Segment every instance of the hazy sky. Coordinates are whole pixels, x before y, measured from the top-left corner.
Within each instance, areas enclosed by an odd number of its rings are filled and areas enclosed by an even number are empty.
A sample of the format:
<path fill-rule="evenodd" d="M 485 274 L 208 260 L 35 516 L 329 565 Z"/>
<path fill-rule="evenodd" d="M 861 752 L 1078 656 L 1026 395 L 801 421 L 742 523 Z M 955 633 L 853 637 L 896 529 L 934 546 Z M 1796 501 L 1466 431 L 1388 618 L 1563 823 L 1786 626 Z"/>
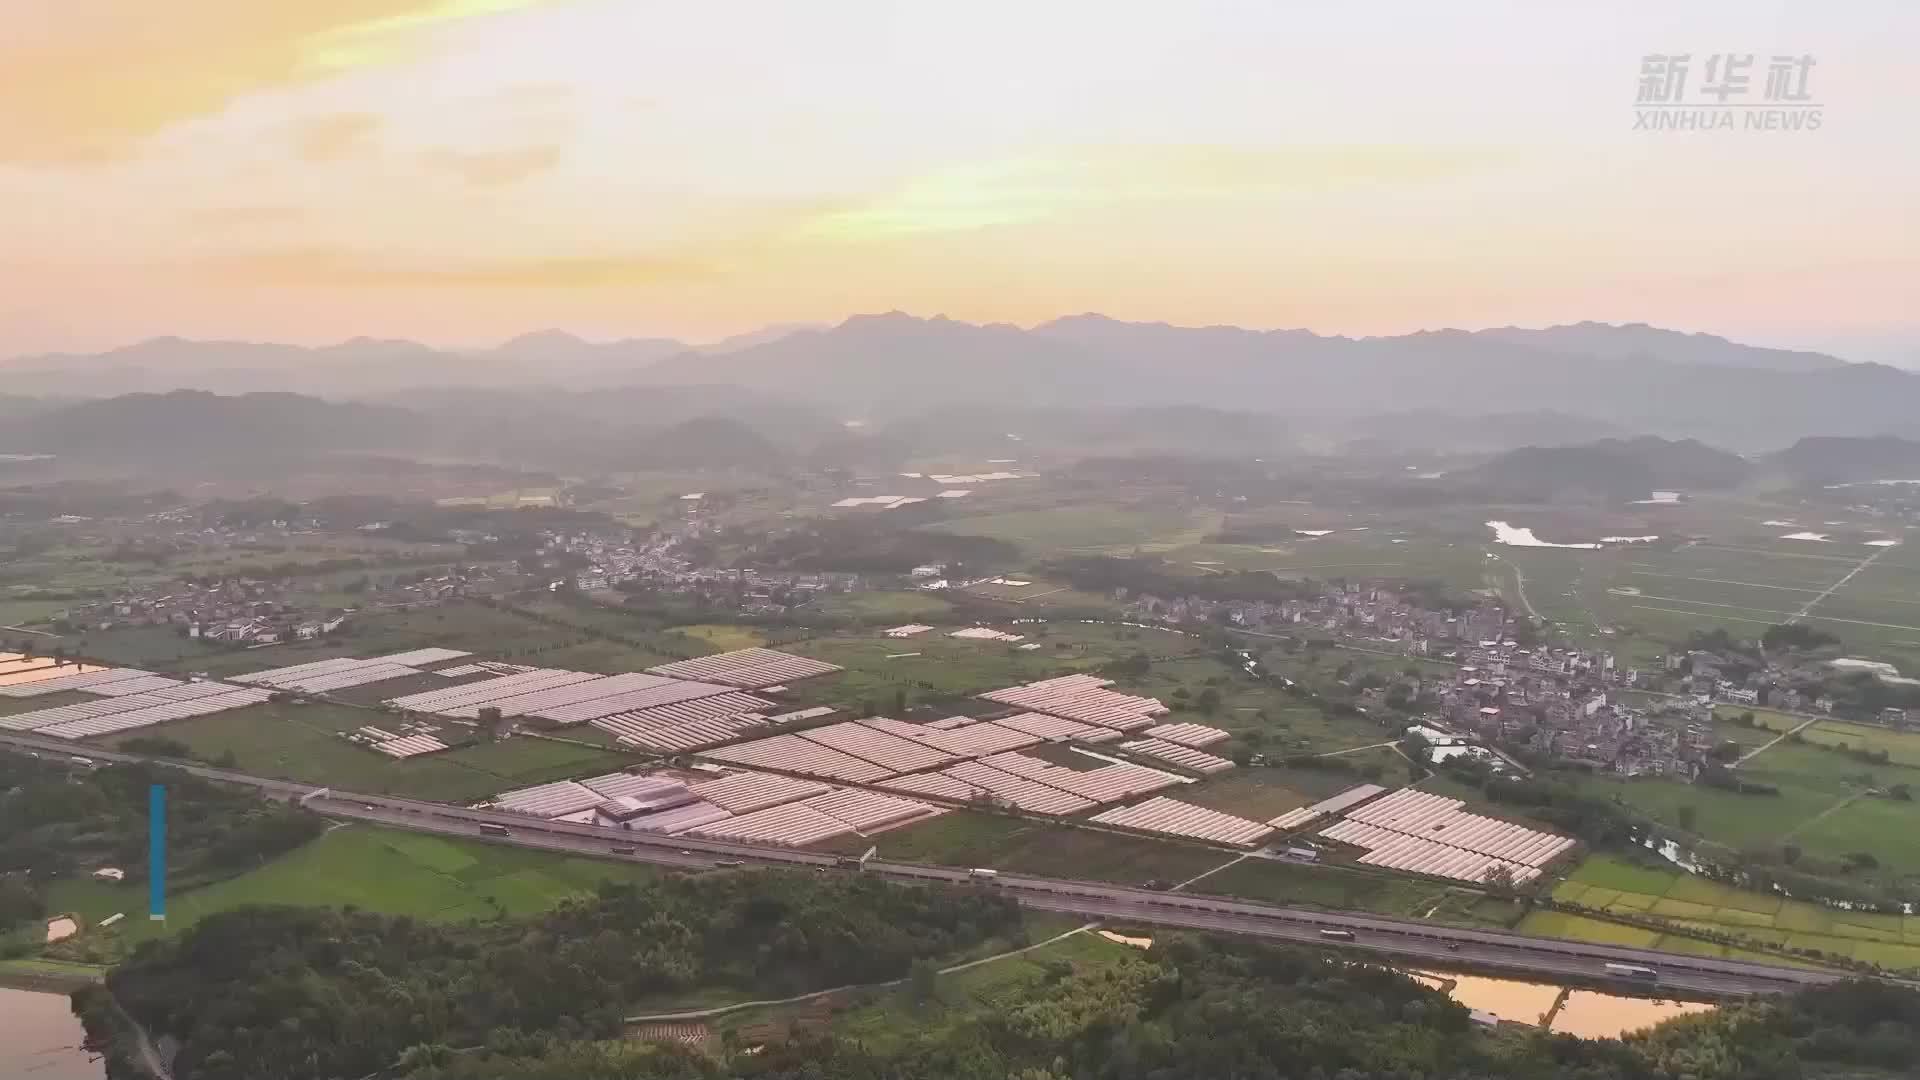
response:
<path fill-rule="evenodd" d="M 1383 334 L 1438 327 L 1637 320 L 1920 366 L 1920 2 L 1431 3 L 809 0 L 0 0 L 0 352 L 103 347 L 160 334 L 323 342 L 361 334 L 473 345 L 552 325 L 586 334 L 713 338 L 771 323 L 888 309 L 1026 324 L 1087 309 L 1133 319 Z M 1749 101 L 1759 102 L 1769 55 L 1813 55 L 1807 90 L 1824 106 L 1820 131 L 1633 131 L 1642 56 L 1686 52 L 1696 93 L 1710 54 L 1755 54 Z"/>

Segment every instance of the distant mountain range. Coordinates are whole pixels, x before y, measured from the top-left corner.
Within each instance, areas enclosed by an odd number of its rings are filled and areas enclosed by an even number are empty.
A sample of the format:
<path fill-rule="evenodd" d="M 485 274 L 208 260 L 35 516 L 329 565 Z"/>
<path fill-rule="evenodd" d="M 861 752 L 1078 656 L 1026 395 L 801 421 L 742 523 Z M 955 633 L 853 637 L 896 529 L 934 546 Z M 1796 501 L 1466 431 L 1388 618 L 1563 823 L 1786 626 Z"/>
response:
<path fill-rule="evenodd" d="M 1903 423 L 1920 403 L 1920 377 L 1880 365 L 1849 364 L 1832 357 L 1742 346 L 1716 338 L 1631 326 L 1586 324 L 1542 330 L 1446 331 L 1354 340 L 1302 332 L 1124 323 L 1093 314 L 1057 320 L 1032 329 L 895 315 L 854 318 L 829 330 L 802 332 L 731 354 L 723 366 L 679 356 L 653 365 L 651 381 L 721 380 L 823 402 L 857 415 L 890 415 L 944 403 L 1020 400 L 1033 405 L 1118 406 L 1176 403 L 1275 413 L 1320 428 L 1364 417 L 1413 412 L 1459 416 L 1548 412 L 1571 414 L 1624 431 L 1698 438 L 1746 448 L 1775 448 L 1804 433 L 1877 434 Z"/>
<path fill-rule="evenodd" d="M 0 366 L 0 378 L 10 393 L 74 393 L 78 375 L 124 391 L 164 392 L 175 389 L 206 389 L 228 394 L 267 391 L 301 392 L 336 398 L 362 396 L 426 387 L 601 386 L 634 383 L 649 366 L 671 357 L 712 356 L 767 343 L 805 327 L 795 325 L 742 335 L 705 347 L 674 340 L 647 338 L 592 342 L 557 329 L 523 334 L 491 349 L 468 351 L 438 349 L 414 341 L 360 338 L 322 347 L 162 337 L 97 354 L 52 354 L 18 358 Z"/>
<path fill-rule="evenodd" d="M 1302 451 L 1285 421 L 1269 414 L 1186 405 L 1081 407 L 928 403 L 927 411 L 886 424 L 848 427 L 823 410 L 740 387 L 664 385 L 582 393 L 541 390 L 433 390 L 383 402 L 339 402 L 279 392 L 226 396 L 191 390 L 65 402 L 0 398 L 0 454 L 53 455 L 58 461 L 138 469 L 184 466 L 261 474 L 293 461 L 348 455 L 499 464 L 579 475 L 657 468 L 737 467 L 776 472 L 794 466 L 890 467 L 937 457 L 983 462 L 1018 458 L 1184 461 L 1216 469 L 1256 462 L 1314 464 L 1322 460 Z M 1658 489 L 1697 492 L 1734 489 L 1752 482 L 1814 484 L 1920 478 L 1920 442 L 1890 437 L 1810 437 L 1770 454 L 1744 456 L 1695 441 L 1643 436 L 1564 444 L 1549 439 L 1452 466 L 1418 490 L 1471 501 L 1642 500 Z M 1358 453 L 1359 474 L 1403 478 L 1403 457 L 1370 460 Z M 1546 419 L 1523 413 L 1505 420 L 1513 433 L 1541 427 Z"/>
<path fill-rule="evenodd" d="M 1640 325 L 1578 324 L 1537 329 L 1446 330 L 1377 338 L 1124 322 L 1088 313 L 1029 328 L 890 314 L 853 317 L 834 327 L 774 327 L 703 348 L 668 339 L 643 338 L 594 343 L 554 329 L 521 336 L 491 349 L 460 353 L 406 341 L 359 339 L 321 348 L 161 338 L 101 354 L 28 357 L 0 366 L 0 393 L 73 395 L 82 386 L 159 391 L 192 386 L 227 392 L 292 390 L 337 399 L 534 387 L 579 394 L 612 388 L 729 387 L 834 421 L 863 420 L 873 428 L 948 410 L 982 408 L 1097 410 L 1184 406 L 1272 417 L 1329 445 L 1435 445 L 1411 430 L 1453 431 L 1460 449 L 1479 450 L 1634 433 L 1700 440 L 1746 450 L 1774 450 L 1803 435 L 1874 435 L 1912 431 L 1920 411 L 1920 375 L 1876 364 L 1852 364 L 1824 354 L 1764 348 Z M 1242 447 L 1267 441 L 1237 433 L 1232 441 Z M 1568 419 L 1542 426 L 1526 417 Z"/>

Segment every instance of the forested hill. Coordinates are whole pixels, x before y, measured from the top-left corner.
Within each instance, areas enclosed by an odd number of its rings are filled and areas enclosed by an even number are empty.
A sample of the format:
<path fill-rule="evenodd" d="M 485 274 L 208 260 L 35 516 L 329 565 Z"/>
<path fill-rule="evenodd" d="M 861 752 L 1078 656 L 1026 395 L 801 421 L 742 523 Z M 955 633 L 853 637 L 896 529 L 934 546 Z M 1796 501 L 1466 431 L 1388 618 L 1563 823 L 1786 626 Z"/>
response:
<path fill-rule="evenodd" d="M 1798 440 L 1794 445 L 1774 456 L 1773 460 L 1806 483 L 1831 483 L 1913 478 L 1920 473 L 1920 442 L 1889 436 L 1868 438 L 1832 437 L 1809 437 Z"/>
<path fill-rule="evenodd" d="M 1627 440 L 1607 439 L 1580 446 L 1525 447 L 1502 454 L 1458 479 L 1475 482 L 1506 497 L 1539 499 L 1574 490 L 1627 500 L 1646 498 L 1654 489 L 1708 490 L 1732 488 L 1743 482 L 1752 469 L 1747 460 L 1692 440 L 1669 441 L 1652 436 Z"/>
<path fill-rule="evenodd" d="M 719 990 L 728 998 L 775 998 L 817 989 L 902 978 L 916 960 L 950 955 L 995 938 L 1009 940 L 1023 929 L 1018 907 L 1008 899 L 983 893 L 910 889 L 855 875 L 740 873 L 666 879 L 643 887 L 607 885 L 601 893 L 532 919 L 439 927 L 361 912 L 281 908 L 247 908 L 211 916 L 173 942 L 142 951 L 108 978 L 120 1004 L 154 1033 L 180 1042 L 174 1073 L 181 1080 L 311 1080 L 383 1074 L 413 1047 L 523 1047 L 620 1036 L 623 1017 L 644 999 Z M 102 1002 L 83 1002 L 91 1032 L 112 1028 Z"/>
<path fill-rule="evenodd" d="M 1093 964 L 1048 960 L 1040 977 L 1006 984 L 981 1008 L 944 1010 L 930 961 L 1018 928 L 1013 904 L 982 892 L 906 888 L 872 879 L 763 871 L 619 887 L 535 919 L 447 928 L 360 913 L 254 908 L 211 917 L 174 943 L 147 949 L 109 979 L 113 992 L 153 1033 L 180 1040 L 179 1080 L 308 1079 L 375 1075 L 407 1080 L 1212 1080 L 1235 1078 L 1326 1080 L 1785 1080 L 1906 1076 L 1920 1053 L 1920 994 L 1877 984 L 1844 984 L 1684 1018 L 1624 1041 L 1588 1041 L 1521 1028 L 1484 1029 L 1451 999 L 1386 968 L 1243 939 L 1163 935 L 1147 953 L 1125 951 Z M 809 988 L 898 978 L 912 971 L 917 1004 L 886 1013 L 886 1027 L 751 1047 L 720 1039 L 705 1051 L 624 1041 L 621 1017 L 640 1001 L 705 996 L 775 998 Z M 82 993 L 80 1006 L 95 1036 L 112 1023 L 104 996 Z"/>

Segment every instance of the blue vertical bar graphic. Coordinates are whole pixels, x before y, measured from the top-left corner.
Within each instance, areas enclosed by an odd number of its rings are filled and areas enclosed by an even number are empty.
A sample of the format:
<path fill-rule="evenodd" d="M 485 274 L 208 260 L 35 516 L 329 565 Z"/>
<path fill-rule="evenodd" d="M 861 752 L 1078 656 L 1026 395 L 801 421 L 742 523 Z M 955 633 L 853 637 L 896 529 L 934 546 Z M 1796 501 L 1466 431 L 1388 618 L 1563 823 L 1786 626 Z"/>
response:
<path fill-rule="evenodd" d="M 165 823 L 166 799 L 164 785 L 154 784 L 150 786 L 150 842 L 149 865 L 150 897 L 150 920 L 165 921 L 165 890 L 166 864 Z"/>

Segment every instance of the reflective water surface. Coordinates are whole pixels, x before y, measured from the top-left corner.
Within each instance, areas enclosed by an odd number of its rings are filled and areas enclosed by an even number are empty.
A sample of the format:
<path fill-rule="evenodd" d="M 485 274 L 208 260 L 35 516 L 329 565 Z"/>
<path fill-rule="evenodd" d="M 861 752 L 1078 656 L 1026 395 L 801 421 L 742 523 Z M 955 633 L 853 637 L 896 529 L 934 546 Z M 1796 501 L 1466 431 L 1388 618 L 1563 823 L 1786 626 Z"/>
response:
<path fill-rule="evenodd" d="M 80 1048 L 84 1035 L 82 1025 L 71 1009 L 69 998 L 63 994 L 35 992 L 0 987 L 0 1076 L 12 1080 L 99 1080 L 105 1077 L 104 1063 Z"/>

